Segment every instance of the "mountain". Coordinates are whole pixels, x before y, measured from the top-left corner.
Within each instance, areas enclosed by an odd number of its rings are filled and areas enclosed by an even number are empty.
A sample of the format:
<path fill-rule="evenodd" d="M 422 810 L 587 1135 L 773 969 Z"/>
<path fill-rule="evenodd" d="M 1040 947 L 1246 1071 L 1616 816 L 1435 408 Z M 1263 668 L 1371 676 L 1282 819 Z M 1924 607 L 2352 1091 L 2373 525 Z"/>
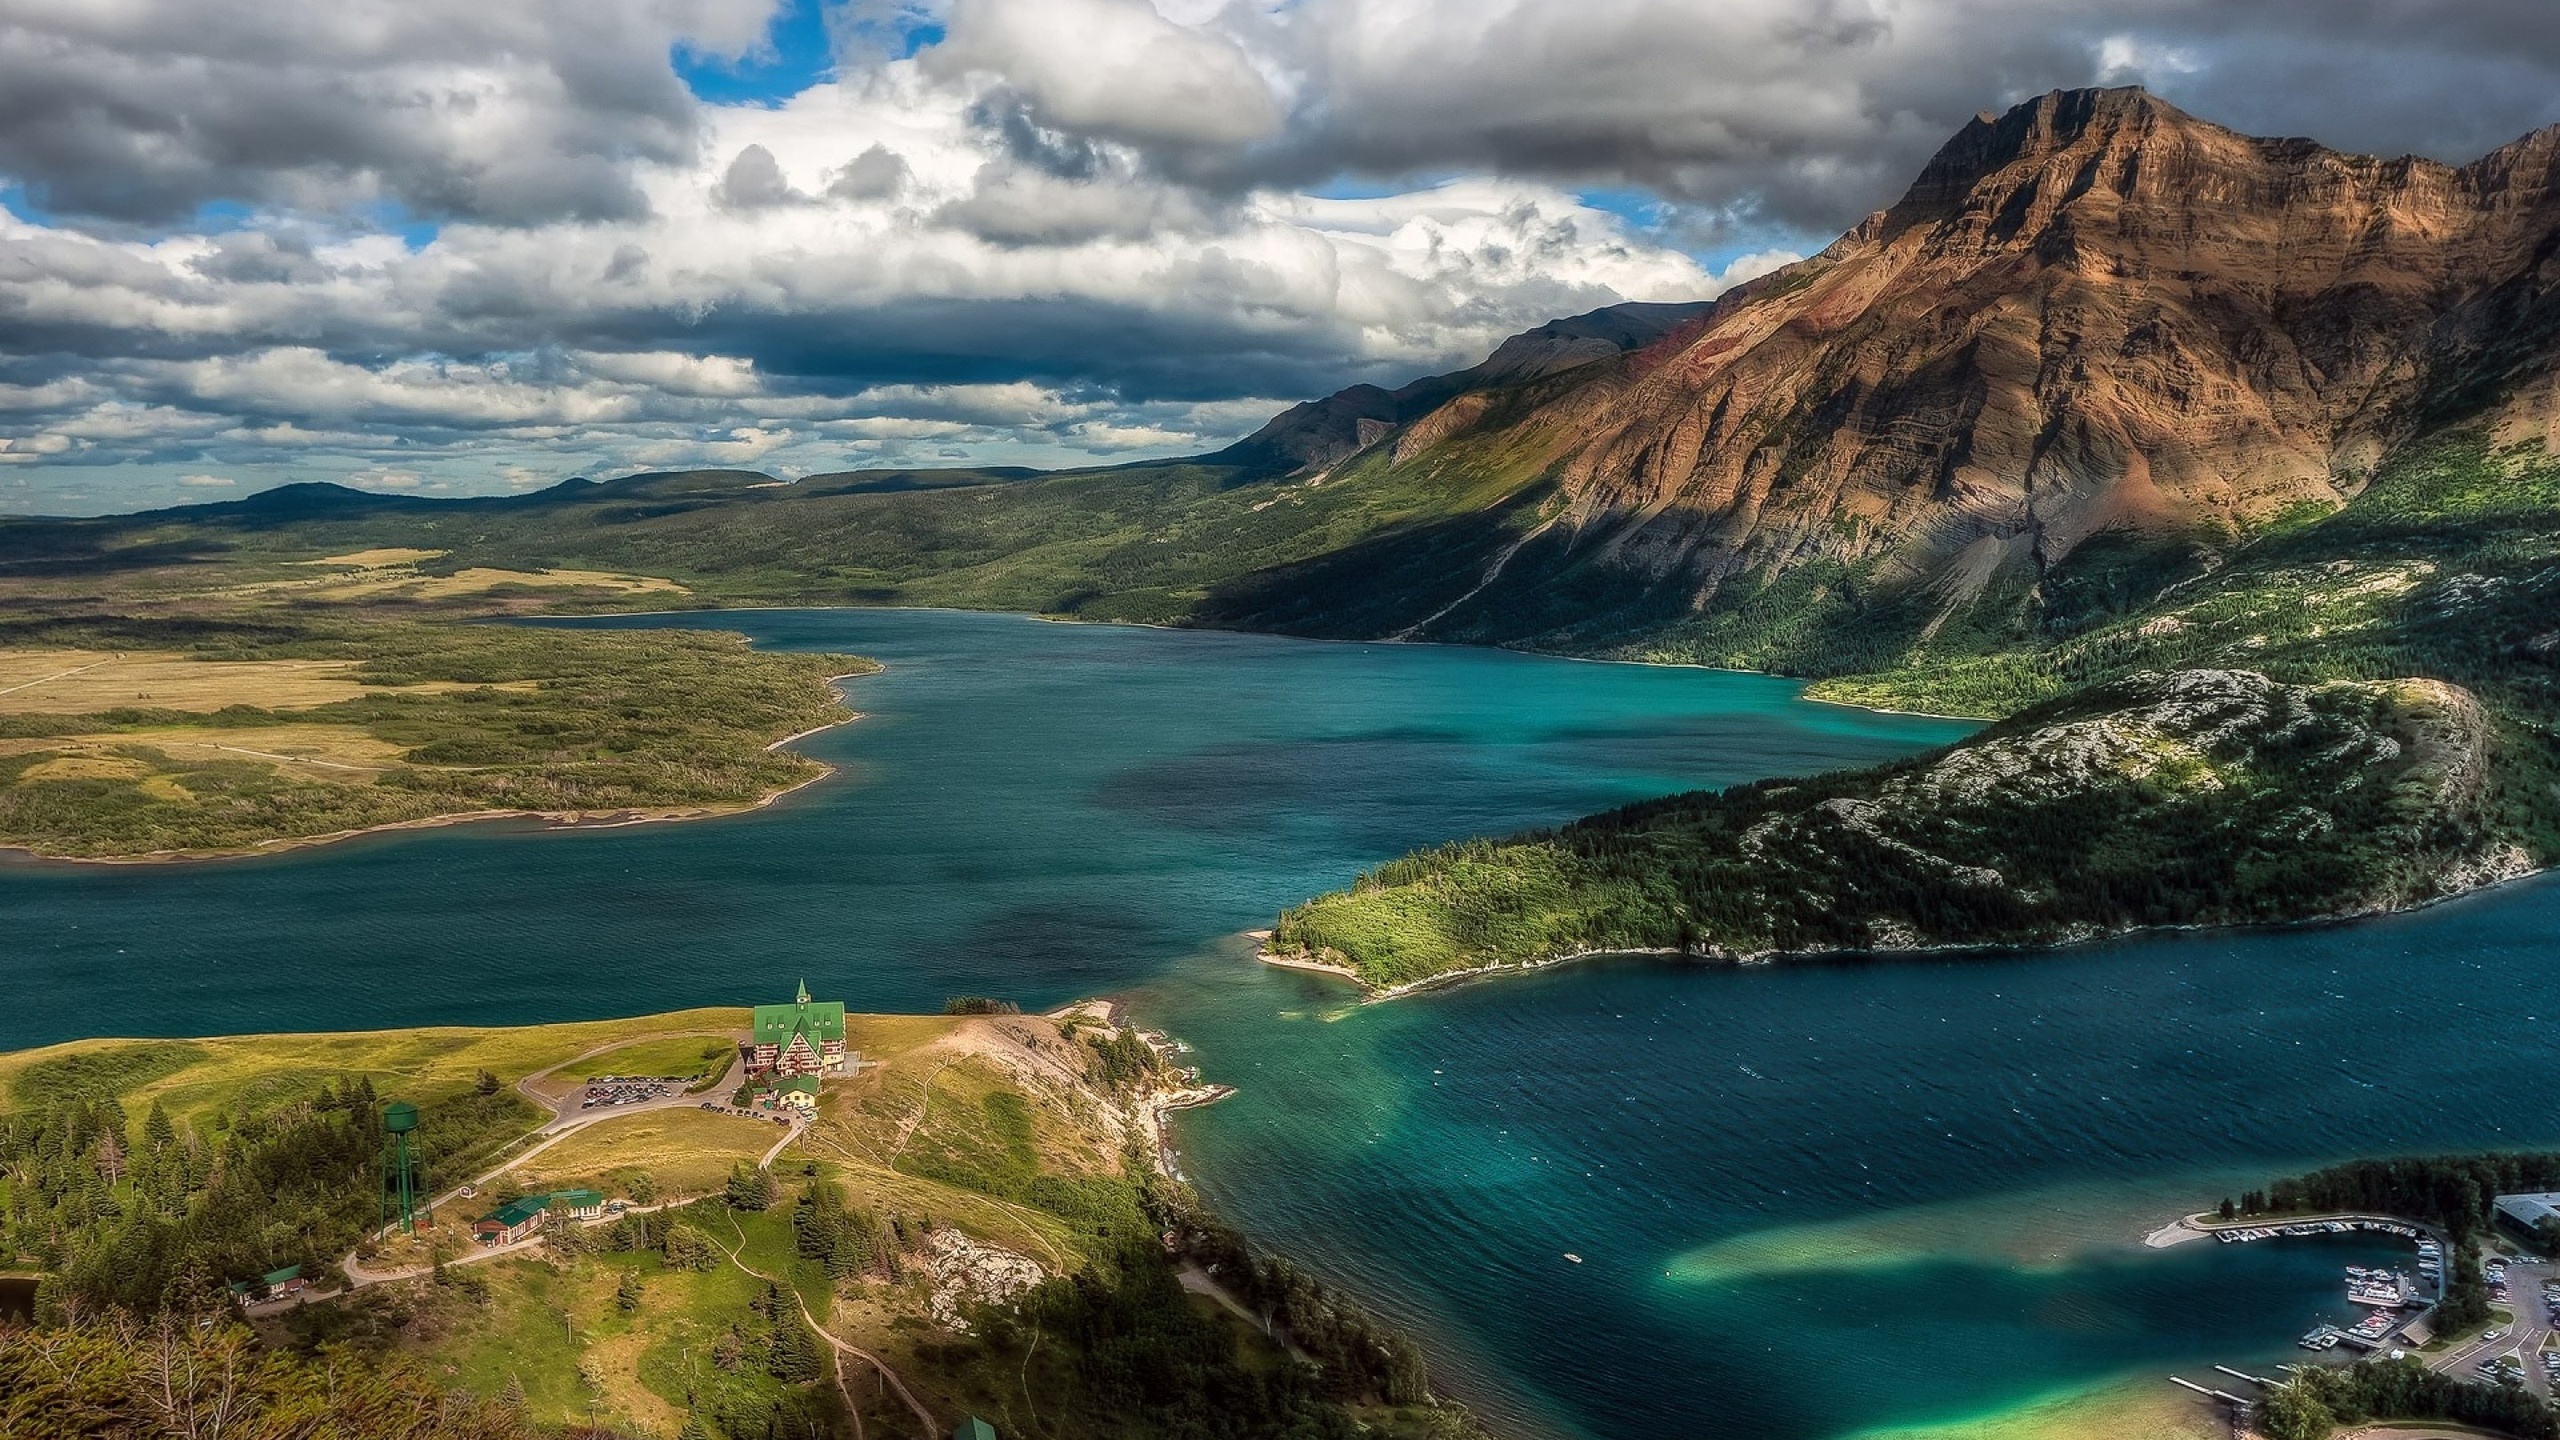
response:
<path fill-rule="evenodd" d="M 1369 440 L 1377 468 L 1471 478 L 1497 462 L 1524 480 L 1510 525 L 1481 539 L 1473 566 L 1409 593 L 1404 618 L 1422 636 L 1822 669 L 1821 649 L 1856 631 L 1860 659 L 1922 645 L 1978 607 L 2033 629 L 2041 584 L 2099 540 L 2176 554 L 2223 547 L 2283 519 L 2336 511 L 2394 447 L 2435 426 L 2485 411 L 2505 440 L 2550 435 L 2560 409 L 2552 368 L 2560 326 L 2560 126 L 2538 132 L 2465 166 L 2345 155 L 2304 140 L 2250 138 L 2196 119 L 2136 89 L 2053 92 L 1960 130 L 1900 198 L 1816 256 L 1727 294 L 1703 317 L 1557 386 L 1468 392 Z M 1285 579 L 1230 607 L 1245 621 L 1287 606 Z M 1310 580 L 1338 590 L 1340 565 Z"/>
<path fill-rule="evenodd" d="M 1697 305 L 1614 305 L 1516 335 L 1478 365 L 1390 389 L 1360 385 L 1291 409 L 1227 451 L 1183 460 L 1035 475 L 1017 470 L 850 472 L 787 484 L 742 471 L 630 477 L 498 502 L 386 502 L 316 495 L 98 521 L 0 522 L 0 574 L 43 578 L 49 598 L 84 599 L 83 574 L 196 583 L 211 562 L 297 558 L 392 544 L 441 549 L 452 566 L 588 568 L 671 577 L 699 603 L 961 605 L 1358 638 L 1428 638 L 1840 677 L 2049 646 L 2124 617 L 2276 534 L 2340 512 L 2395 454 L 2466 425 L 2502 446 L 2549 439 L 2560 420 L 2560 126 L 2463 165 L 2345 155 L 2303 140 L 2245 138 L 2132 89 L 2054 92 L 1963 127 L 1897 200 L 1814 257 Z"/>
<path fill-rule="evenodd" d="M 1752 879 L 1722 803 L 1692 796 L 1565 831 L 1429 852 L 1301 913 L 1302 944 L 1354 957 L 1438 926 L 1437 970 L 1603 943 L 1711 944 L 1730 951 L 1912 943 L 2016 943 L 2173 920 L 2293 918 L 2407 903 L 2560 858 L 2560 146 L 2557 126 L 2462 166 L 2342 155 L 2305 140 L 2245 138 L 2129 89 L 2046 94 L 1960 130 L 1898 200 L 1813 257 L 1696 306 L 1614 306 L 1530 330 L 1469 369 L 1297 406 L 1236 447 L 1204 457 L 1035 475 L 1015 470 L 845 472 L 787 484 L 748 472 L 653 473 L 503 500 L 389 502 L 324 488 L 142 516 L 0 523 L 0 603 L 56 623 L 219 609 L 289 594 L 304 606 L 386 607 L 382 599 L 325 600 L 305 567 L 317 557 L 412 546 L 438 574 L 565 570 L 672 579 L 538 594 L 544 606 L 896 604 L 959 606 L 1361 638 L 1419 638 L 1739 666 L 1817 678 L 1817 698 L 2011 720 L 1930 764 L 2018 767 L 2038 784 L 1985 813 L 1956 793 L 1876 772 L 1758 793 L 1815 912 Z M 2241 752 L 2163 721 L 2147 694 L 2268 686 L 2283 715 Z M 1871 874 L 1811 863 L 1850 815 L 1874 817 Z M 465 586 L 401 600 L 401 612 L 481 613 L 519 601 Z M 2095 732 L 2133 736 L 2122 771 L 2063 763 Z M 1991 895 L 1966 874 L 2028 875 L 2054 854 L 2066 868 Z M 2140 767 L 2183 747 L 2175 773 Z M 2353 738 L 2369 762 L 2325 753 Z"/>
<path fill-rule="evenodd" d="M 1506 339 L 1487 360 L 1463 370 L 1422 378 L 1391 391 L 1363 383 L 1288 409 L 1248 438 L 1207 459 L 1292 476 L 1320 473 L 1360 453 L 1406 423 L 1422 418 L 1460 395 L 1537 379 L 1617 356 L 1649 344 L 1710 307 L 1706 302 L 1686 303 L 1624 303 L 1553 321 Z"/>

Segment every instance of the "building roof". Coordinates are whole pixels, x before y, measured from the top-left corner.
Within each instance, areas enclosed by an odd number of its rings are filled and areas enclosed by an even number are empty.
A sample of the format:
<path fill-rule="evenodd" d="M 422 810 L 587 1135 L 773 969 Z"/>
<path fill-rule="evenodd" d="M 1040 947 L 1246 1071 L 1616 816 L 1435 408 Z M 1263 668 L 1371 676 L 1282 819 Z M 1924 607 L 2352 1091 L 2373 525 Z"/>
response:
<path fill-rule="evenodd" d="M 484 1222 L 493 1222 L 504 1228 L 512 1229 L 540 1214 L 547 1208 L 548 1196 L 525 1196 L 508 1202 L 482 1218 Z"/>
<path fill-rule="evenodd" d="M 786 1046 L 795 1034 L 806 1034 L 813 1045 L 828 1041 L 841 1043 L 845 1036 L 846 1011 L 843 1002 L 812 1002 L 803 983 L 793 1003 L 753 1006 L 751 1025 L 755 1045 Z"/>
<path fill-rule="evenodd" d="M 998 1440 L 997 1432 L 985 1421 L 973 1415 L 964 1420 L 953 1430 L 951 1440 Z"/>
<path fill-rule="evenodd" d="M 493 1222 L 511 1229 L 546 1211 L 555 1200 L 574 1210 L 599 1207 L 604 1202 L 601 1193 L 589 1188 L 572 1188 L 524 1196 L 509 1202 L 482 1218 L 483 1222 Z"/>
<path fill-rule="evenodd" d="M 779 1092 L 794 1092 L 814 1095 L 820 1092 L 820 1082 L 817 1076 L 809 1074 L 800 1074 L 788 1078 L 776 1087 Z"/>
<path fill-rule="evenodd" d="M 2560 1218 L 2560 1192 L 2538 1192 L 2495 1196 L 2494 1201 L 2495 1207 L 2528 1229 L 2532 1229 L 2542 1220 L 2548 1218 Z"/>
<path fill-rule="evenodd" d="M 232 1282 L 229 1287 L 233 1293 L 245 1296 L 253 1289 L 264 1289 L 271 1290 L 301 1277 L 301 1266 L 296 1264 L 266 1273 L 259 1280 Z"/>

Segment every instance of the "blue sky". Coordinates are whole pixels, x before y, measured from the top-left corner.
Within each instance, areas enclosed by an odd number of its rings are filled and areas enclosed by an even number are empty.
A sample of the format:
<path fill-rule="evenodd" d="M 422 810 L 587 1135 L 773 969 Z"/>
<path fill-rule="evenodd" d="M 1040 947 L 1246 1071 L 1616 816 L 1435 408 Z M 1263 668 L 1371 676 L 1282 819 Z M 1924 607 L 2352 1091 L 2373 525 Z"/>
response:
<path fill-rule="evenodd" d="M 0 509 L 73 513 L 232 497 L 297 479 L 430 494 L 493 493 L 659 465 L 748 465 L 784 475 L 878 464 L 1083 464 L 1215 449 L 1302 397 L 1469 364 L 1516 330 L 1618 300 L 1694 299 L 1816 247 L 1895 194 L 1969 115 L 2061 85 L 2142 83 L 2241 129 L 2460 161 L 2560 115 L 2560 38 L 2539 0 L 2407 1 L 2343 13 L 2316 0 L 2119 0 L 2058 10 L 2033 0 L 1724 0 L 1288 0 L 665 0 L 600 31 L 581 0 L 134 0 L 113 9 L 0 17 Z"/>

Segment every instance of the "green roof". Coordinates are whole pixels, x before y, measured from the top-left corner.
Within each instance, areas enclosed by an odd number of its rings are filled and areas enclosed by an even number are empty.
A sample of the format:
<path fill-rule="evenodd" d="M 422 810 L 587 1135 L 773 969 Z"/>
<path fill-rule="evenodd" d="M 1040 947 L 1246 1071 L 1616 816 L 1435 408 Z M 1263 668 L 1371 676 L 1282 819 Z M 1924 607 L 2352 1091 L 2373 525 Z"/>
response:
<path fill-rule="evenodd" d="M 820 1092 L 820 1081 L 816 1075 L 794 1075 L 777 1087 L 778 1091 L 803 1093 L 815 1095 Z"/>
<path fill-rule="evenodd" d="M 959 1424 L 952 1433 L 951 1440 L 998 1440 L 997 1433 L 991 1425 L 977 1417 L 971 1416 Z"/>
<path fill-rule="evenodd" d="M 827 1041 L 842 1042 L 845 1037 L 846 1010 L 843 1002 L 812 1002 L 804 986 L 799 990 L 797 1002 L 753 1006 L 752 1025 L 754 1044 L 786 1046 L 795 1033 L 806 1033 L 813 1045 Z"/>
<path fill-rule="evenodd" d="M 502 1227 L 511 1229 L 542 1213 L 547 1208 L 548 1196 L 525 1196 L 504 1204 L 483 1219 L 496 1222 Z"/>
<path fill-rule="evenodd" d="M 547 1210 L 553 1201 L 560 1201 L 573 1210 L 602 1206 L 603 1197 L 599 1191 L 586 1188 L 573 1188 L 525 1196 L 507 1203 L 482 1219 L 512 1228 Z"/>

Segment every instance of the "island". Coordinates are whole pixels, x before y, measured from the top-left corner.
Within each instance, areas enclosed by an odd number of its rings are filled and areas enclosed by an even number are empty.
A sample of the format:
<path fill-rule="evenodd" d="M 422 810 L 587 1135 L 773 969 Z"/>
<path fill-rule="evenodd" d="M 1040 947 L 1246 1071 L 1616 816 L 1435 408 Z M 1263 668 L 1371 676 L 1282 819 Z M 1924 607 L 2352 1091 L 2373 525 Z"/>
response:
<path fill-rule="evenodd" d="M 1029 1016 L 997 1001 L 956 1000 L 945 1015 L 856 1014 L 803 988 L 770 1004 L 565 1024 L 167 1040 L 84 1040 L 0 1058 L 0 1275 L 0 1329 L 0 1433 L 80 1409 L 108 1425 L 161 1426 L 172 1402 L 256 1424 L 299 1413 L 365 1435 L 395 1413 L 412 1436 L 931 1434 L 1148 1437 L 1192 1434 L 1205 1416 L 1230 1435 L 1462 1437 L 1479 1433 L 1463 1408 L 1435 1396 L 1416 1348 L 1295 1267 L 1259 1254 L 1202 1207 L 1171 1166 L 1164 1114 L 1220 1094 L 1174 1066 L 1172 1045 L 1100 1001 Z"/>

